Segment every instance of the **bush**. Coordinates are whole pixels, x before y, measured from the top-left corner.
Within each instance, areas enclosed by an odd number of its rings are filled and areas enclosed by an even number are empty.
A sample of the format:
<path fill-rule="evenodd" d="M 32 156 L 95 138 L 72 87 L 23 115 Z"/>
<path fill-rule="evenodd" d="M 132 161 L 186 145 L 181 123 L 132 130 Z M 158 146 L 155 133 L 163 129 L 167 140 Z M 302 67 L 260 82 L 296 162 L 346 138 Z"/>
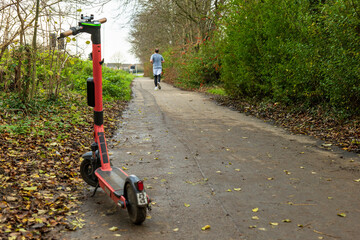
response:
<path fill-rule="evenodd" d="M 359 73 L 360 61 L 358 52 L 360 39 L 359 35 L 360 18 L 357 14 L 356 8 L 359 4 L 359 0 L 350 2 L 343 0 L 337 0 L 324 4 L 320 1 L 293 1 L 289 0 L 279 1 L 273 0 L 245 2 L 241 0 L 233 0 L 230 4 L 230 12 L 229 17 L 225 19 L 225 36 L 223 40 L 221 79 L 228 94 L 234 98 L 255 98 L 259 100 L 281 102 L 287 105 L 309 108 L 320 104 L 327 109 L 334 112 L 341 111 L 343 117 L 359 114 L 360 88 L 360 77 Z"/>

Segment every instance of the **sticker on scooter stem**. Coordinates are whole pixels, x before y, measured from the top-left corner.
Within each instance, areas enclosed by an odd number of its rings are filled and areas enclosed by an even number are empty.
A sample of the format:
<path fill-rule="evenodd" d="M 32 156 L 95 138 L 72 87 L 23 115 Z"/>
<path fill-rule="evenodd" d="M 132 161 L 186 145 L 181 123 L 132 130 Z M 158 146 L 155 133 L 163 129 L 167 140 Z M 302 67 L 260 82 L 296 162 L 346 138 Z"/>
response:
<path fill-rule="evenodd" d="M 144 192 L 139 192 L 141 193 L 137 193 L 138 206 L 139 205 L 145 205 L 149 202 L 147 200 L 146 193 Z"/>
<path fill-rule="evenodd" d="M 101 150 L 102 158 L 104 164 L 108 163 L 108 157 L 106 149 L 106 144 L 105 139 L 104 132 L 100 132 L 98 133 L 100 145 Z"/>

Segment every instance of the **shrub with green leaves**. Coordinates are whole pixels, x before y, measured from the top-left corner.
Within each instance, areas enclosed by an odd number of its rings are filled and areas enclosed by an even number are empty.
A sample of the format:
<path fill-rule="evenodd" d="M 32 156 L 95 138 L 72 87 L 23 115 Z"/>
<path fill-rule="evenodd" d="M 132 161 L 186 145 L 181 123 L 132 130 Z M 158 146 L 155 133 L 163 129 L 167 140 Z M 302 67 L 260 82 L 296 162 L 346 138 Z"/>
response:
<path fill-rule="evenodd" d="M 359 34 L 360 18 L 357 10 L 359 6 L 359 0 L 349 1 L 342 0 L 328 1 L 317 1 L 287 0 L 281 1 L 273 0 L 255 1 L 233 0 L 229 3 L 229 15 L 224 21 L 224 31 L 221 78 L 229 95 L 235 98 L 255 98 L 261 101 L 266 100 L 281 102 L 293 106 L 301 106 L 305 109 L 320 105 L 334 113 L 341 113 L 341 118 L 360 114 L 360 77 L 359 72 L 360 62 L 359 51 L 360 38 Z"/>

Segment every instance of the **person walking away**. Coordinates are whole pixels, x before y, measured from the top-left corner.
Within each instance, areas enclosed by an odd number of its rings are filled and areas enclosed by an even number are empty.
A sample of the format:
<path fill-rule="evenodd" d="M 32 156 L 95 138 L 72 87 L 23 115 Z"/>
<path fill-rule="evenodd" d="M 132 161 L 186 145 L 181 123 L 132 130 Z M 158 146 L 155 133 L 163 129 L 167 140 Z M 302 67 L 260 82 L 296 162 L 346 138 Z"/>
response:
<path fill-rule="evenodd" d="M 160 83 L 162 70 L 162 63 L 164 63 L 165 62 L 163 57 L 159 54 L 159 50 L 157 47 L 155 50 L 155 53 L 151 55 L 150 61 L 153 65 L 153 72 L 154 78 L 155 90 L 161 89 Z"/>

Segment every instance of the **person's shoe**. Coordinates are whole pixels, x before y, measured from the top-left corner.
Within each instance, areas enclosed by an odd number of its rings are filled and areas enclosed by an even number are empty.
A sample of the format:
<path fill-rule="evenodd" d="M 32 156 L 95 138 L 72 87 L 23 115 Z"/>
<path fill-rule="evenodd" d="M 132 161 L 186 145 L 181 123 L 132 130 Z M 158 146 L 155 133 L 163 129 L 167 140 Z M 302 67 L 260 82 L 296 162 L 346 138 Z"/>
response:
<path fill-rule="evenodd" d="M 158 83 L 157 86 L 158 84 L 158 89 L 161 90 L 161 86 L 159 81 Z"/>
<path fill-rule="evenodd" d="M 155 87 L 154 89 L 155 91 L 158 90 L 158 87 Z"/>

